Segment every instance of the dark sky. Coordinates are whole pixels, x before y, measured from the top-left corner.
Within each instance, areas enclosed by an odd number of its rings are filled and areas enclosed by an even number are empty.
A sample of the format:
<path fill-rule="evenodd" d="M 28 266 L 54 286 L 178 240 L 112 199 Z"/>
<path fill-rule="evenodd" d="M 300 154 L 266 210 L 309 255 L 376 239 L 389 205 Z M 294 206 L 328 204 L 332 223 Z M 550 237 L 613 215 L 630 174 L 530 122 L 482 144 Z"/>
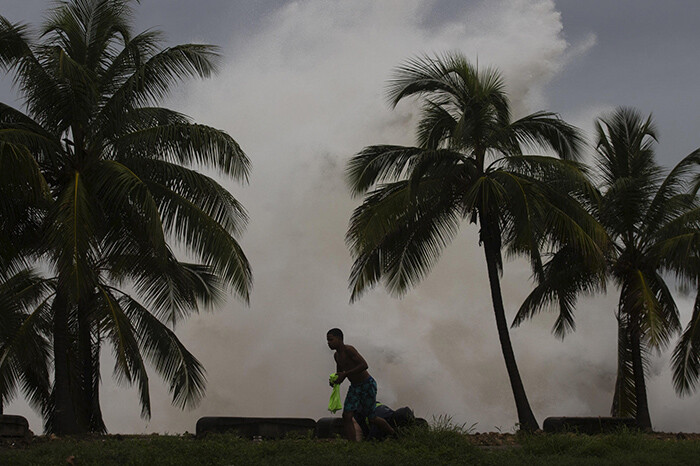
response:
<path fill-rule="evenodd" d="M 575 113 L 586 106 L 634 106 L 644 113 L 653 113 L 659 129 L 661 143 L 658 149 L 658 156 L 667 163 L 673 163 L 700 145 L 699 131 L 700 127 L 700 87 L 697 80 L 700 75 L 700 34 L 697 27 L 700 16 L 700 2 L 693 0 L 585 0 L 555 0 L 555 6 L 561 13 L 563 36 L 571 45 L 595 36 L 596 44 L 566 65 L 548 84 L 545 90 L 550 109 L 566 115 Z M 167 39 L 172 44 L 193 41 L 202 41 L 218 45 L 231 44 L 236 48 L 248 46 L 246 41 L 262 27 L 267 16 L 288 1 L 274 0 L 209 0 L 196 2 L 189 0 L 143 0 L 136 8 L 135 23 L 138 30 L 154 27 L 165 31 Z M 38 24 L 46 7 L 53 2 L 42 0 L 3 0 L 0 13 L 11 20 Z M 426 27 L 438 27 L 464 9 L 465 2 L 461 0 L 436 0 L 423 20 Z M 5 77 L 0 83 L 0 99 L 6 103 L 14 100 Z M 482 3 L 471 0 L 468 4 Z"/>
<path fill-rule="evenodd" d="M 612 105 L 634 106 L 644 113 L 652 113 L 658 125 L 660 140 L 658 155 L 663 161 L 674 162 L 700 146 L 700 84 L 698 73 L 700 69 L 700 35 L 697 26 L 700 15 L 700 2 L 689 0 L 673 0 L 661 2 L 650 0 L 583 1 L 563 0 L 555 2 L 562 13 L 564 37 L 573 42 L 589 34 L 595 34 L 597 42 L 588 52 L 574 61 L 555 78 L 548 88 L 552 108 L 565 113 L 589 102 L 602 102 Z"/>

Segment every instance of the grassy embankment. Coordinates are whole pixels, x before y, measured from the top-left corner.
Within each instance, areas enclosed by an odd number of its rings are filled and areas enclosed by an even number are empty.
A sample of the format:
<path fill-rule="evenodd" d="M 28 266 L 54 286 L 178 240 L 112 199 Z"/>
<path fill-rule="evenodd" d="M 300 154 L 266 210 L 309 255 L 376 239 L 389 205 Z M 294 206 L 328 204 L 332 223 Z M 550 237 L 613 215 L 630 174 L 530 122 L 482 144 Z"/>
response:
<path fill-rule="evenodd" d="M 515 445 L 485 448 L 475 445 L 474 437 L 455 430 L 438 430 L 434 429 L 413 429 L 395 440 L 350 444 L 342 440 L 318 440 L 310 438 L 292 438 L 255 442 L 229 434 L 212 435 L 200 440 L 189 434 L 181 436 L 114 436 L 78 439 L 65 438 L 59 439 L 37 438 L 28 445 L 0 445 L 0 465 L 127 465 L 192 465 L 196 464 L 229 465 L 267 464 L 272 465 L 353 465 L 380 464 L 405 466 L 431 464 L 550 465 L 688 465 L 700 463 L 700 440 L 668 438 L 662 439 L 652 435 L 630 432 L 593 436 L 570 434 L 517 435 L 514 439 Z"/>

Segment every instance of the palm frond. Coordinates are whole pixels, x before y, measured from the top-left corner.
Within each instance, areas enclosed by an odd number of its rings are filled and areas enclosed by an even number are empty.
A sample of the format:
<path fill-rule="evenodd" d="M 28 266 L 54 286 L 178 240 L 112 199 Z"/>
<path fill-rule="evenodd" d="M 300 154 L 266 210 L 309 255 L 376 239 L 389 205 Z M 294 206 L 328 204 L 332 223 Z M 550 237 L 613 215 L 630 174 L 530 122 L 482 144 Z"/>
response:
<path fill-rule="evenodd" d="M 422 148 L 427 149 L 437 149 L 454 134 L 458 124 L 457 118 L 444 107 L 447 102 L 426 100 L 421 111 L 421 118 L 418 125 L 417 134 L 417 145 Z"/>
<path fill-rule="evenodd" d="M 537 210 L 537 204 L 542 202 L 542 196 L 537 187 L 531 180 L 511 172 L 497 170 L 488 174 L 506 193 L 503 205 L 502 226 L 501 231 L 503 235 L 502 242 L 508 246 L 509 253 L 518 254 L 529 254 L 533 270 L 540 271 L 542 267 L 539 244 L 540 240 Z"/>
<path fill-rule="evenodd" d="M 660 341 L 660 347 L 665 348 L 668 344 L 672 336 L 678 333 L 682 330 L 679 311 L 672 292 L 663 276 L 657 272 L 654 276 L 653 284 L 657 299 L 660 305 L 658 311 L 664 327 L 667 331 L 663 334 L 668 337 Z"/>
<path fill-rule="evenodd" d="M 695 391 L 700 374 L 700 293 L 698 293 L 695 300 L 691 319 L 673 351 L 672 357 L 673 379 L 674 388 L 679 395 L 687 395 L 691 394 Z"/>
<path fill-rule="evenodd" d="M 408 175 L 411 166 L 415 165 L 417 159 L 426 154 L 424 149 L 412 147 L 381 145 L 367 147 L 350 159 L 345 171 L 346 180 L 354 196 L 363 195 L 373 186 L 379 183 L 396 181 Z"/>
<path fill-rule="evenodd" d="M 651 260 L 668 270 L 674 271 L 680 278 L 690 270 L 688 266 L 689 259 L 700 249 L 700 230 L 698 226 L 700 219 L 700 208 L 696 208 L 677 217 L 658 232 L 654 242 L 648 247 L 648 254 Z"/>
<path fill-rule="evenodd" d="M 149 127 L 122 136 L 112 142 L 112 147 L 108 150 L 115 160 L 138 157 L 169 161 L 191 166 L 197 164 L 213 167 L 238 180 L 247 181 L 250 168 L 250 161 L 235 140 L 223 131 L 203 125 L 179 123 Z"/>
<path fill-rule="evenodd" d="M 536 275 L 537 285 L 523 302 L 514 319 L 512 326 L 516 327 L 520 325 L 526 320 L 532 318 L 541 311 L 550 308 L 557 311 L 558 315 L 552 330 L 555 335 L 562 339 L 570 332 L 575 331 L 574 311 L 578 296 L 605 290 L 605 268 L 592 267 L 590 261 L 583 257 L 577 249 L 569 245 L 558 249 L 543 265 L 543 271 L 542 275 Z"/>
<path fill-rule="evenodd" d="M 607 247 L 607 237 L 604 231 L 598 223 L 571 199 L 563 196 L 556 201 L 550 197 L 547 211 L 543 213 L 543 230 L 551 241 L 558 245 L 567 244 L 577 249 L 584 258 L 594 264 L 599 264 L 604 260 Z"/>
<path fill-rule="evenodd" d="M 167 261 L 143 255 L 131 256 L 118 255 L 119 264 L 113 264 L 109 266 L 120 274 L 120 279 L 129 278 L 151 312 L 158 318 L 174 327 L 178 322 L 192 313 L 197 313 L 202 305 L 205 309 L 210 308 L 222 301 L 224 294 L 225 284 L 220 277 L 211 267 L 199 264 L 192 264 L 178 261 L 173 254 L 169 252 Z"/>
<path fill-rule="evenodd" d="M 669 341 L 674 332 L 679 331 L 678 312 L 672 296 L 659 274 L 647 273 L 639 269 L 630 271 L 630 278 L 625 283 L 626 289 L 623 289 L 623 295 L 628 296 L 627 311 L 634 318 L 639 320 L 642 333 L 651 348 L 659 349 L 664 347 Z"/>
<path fill-rule="evenodd" d="M 505 135 L 504 139 L 509 141 L 509 146 L 515 145 L 536 150 L 543 148 L 553 150 L 562 160 L 579 160 L 583 149 L 585 145 L 585 141 L 579 129 L 565 122 L 555 113 L 541 111 L 526 116 L 512 123 L 503 129 Z M 504 154 L 511 153 L 507 149 Z"/>
<path fill-rule="evenodd" d="M 461 69 L 471 73 L 475 71 L 462 55 L 456 54 L 452 56 L 446 56 L 444 60 L 436 59 L 426 56 L 411 58 L 395 69 L 394 75 L 389 81 L 387 94 L 391 105 L 395 106 L 400 100 L 409 96 L 441 93 L 459 95 L 459 85 L 457 81 L 451 78 L 451 74 L 457 69 Z"/>
<path fill-rule="evenodd" d="M 158 204 L 165 231 L 198 256 L 204 263 L 213 267 L 217 274 L 221 275 L 237 294 L 247 302 L 252 284 L 252 274 L 249 262 L 238 243 L 225 228 L 192 202 L 170 189 L 157 183 L 148 182 L 149 190 Z"/>
<path fill-rule="evenodd" d="M 356 300 L 364 290 L 372 286 L 382 275 L 388 291 L 401 294 L 427 274 L 442 250 L 456 234 L 461 218 L 461 211 L 454 195 L 444 188 L 444 180 L 421 180 L 414 188 L 408 180 L 380 187 L 368 196 L 360 207 L 356 209 L 351 218 L 346 240 L 355 258 L 350 277 L 351 301 Z"/>
<path fill-rule="evenodd" d="M 129 108 L 147 105 L 157 102 L 168 95 L 171 88 L 185 78 L 196 77 L 206 78 L 216 72 L 219 56 L 217 47 L 209 45 L 197 44 L 185 44 L 166 49 L 150 57 L 146 62 L 135 68 L 131 75 L 111 97 L 104 106 L 103 113 L 108 117 L 120 108 Z"/>
<path fill-rule="evenodd" d="M 72 55 L 77 58 L 89 68 L 94 69 L 99 65 L 105 54 L 108 54 L 115 41 L 127 41 L 131 35 L 129 21 L 131 13 L 128 7 L 129 0 L 96 1 L 86 0 L 75 0 L 58 5 L 50 11 L 42 27 L 42 35 L 54 43 L 58 44 Z"/>
<path fill-rule="evenodd" d="M 204 395 L 206 379 L 204 369 L 200 362 L 191 354 L 177 338 L 175 334 L 136 301 L 127 295 L 122 295 L 120 299 L 121 304 L 126 311 L 136 330 L 139 338 L 139 343 L 147 359 L 153 364 L 157 371 L 170 385 L 169 389 L 173 397 L 172 403 L 180 408 L 195 407 Z"/>
<path fill-rule="evenodd" d="M 31 40 L 29 36 L 28 26 L 25 24 L 13 23 L 4 17 L 0 15 L 0 67 L 7 70 L 14 66 L 28 51 Z"/>
<path fill-rule="evenodd" d="M 622 107 L 611 114 L 598 119 L 595 124 L 597 137 L 597 154 L 598 166 L 604 186 L 613 186 L 618 179 L 633 178 L 637 180 L 639 187 L 657 186 L 661 179 L 661 169 L 654 160 L 653 147 L 656 140 L 656 130 L 650 115 L 646 120 L 635 110 Z"/>
<path fill-rule="evenodd" d="M 48 319 L 49 306 L 46 304 L 51 297 L 52 284 L 29 270 L 25 270 L 0 283 L 0 347 L 0 402 L 6 403 L 12 399 L 18 388 L 26 395 L 31 406 L 40 411 L 48 402 L 50 384 L 48 370 L 48 365 L 50 358 L 50 344 L 44 333 L 45 323 Z"/>
<path fill-rule="evenodd" d="M 28 207 L 40 208 L 42 203 L 49 198 L 49 186 L 42 173 L 39 165 L 26 145 L 21 143 L 10 142 L 14 139 L 22 139 L 22 135 L 18 135 L 19 131 L 0 129 L 0 192 L 8 204 L 22 202 Z"/>
<path fill-rule="evenodd" d="M 53 257 L 62 285 L 67 287 L 75 296 L 94 288 L 95 261 L 94 252 L 97 248 L 96 237 L 96 232 L 101 222 L 98 209 L 94 202 L 93 196 L 89 191 L 80 172 L 76 171 L 70 175 L 70 180 L 63 191 L 58 194 L 58 198 L 47 215 L 48 224 L 44 246 Z"/>
<path fill-rule="evenodd" d="M 697 187 L 693 187 L 691 177 L 700 173 L 700 149 L 697 149 L 682 159 L 669 173 L 658 188 L 654 197 L 648 209 L 644 224 L 657 225 L 664 222 L 661 220 L 666 214 L 666 205 L 670 199 L 676 198 L 678 194 L 688 192 L 693 198 L 697 191 Z"/>
<path fill-rule="evenodd" d="M 630 336 L 627 318 L 624 314 L 618 314 L 618 347 L 617 372 L 613 402 L 611 408 L 611 415 L 617 417 L 635 417 L 637 412 L 637 400 L 635 388 L 635 384 Z"/>
<path fill-rule="evenodd" d="M 154 249 L 156 254 L 164 255 L 166 248 L 164 233 L 157 205 L 148 188 L 147 184 L 126 166 L 118 162 L 110 160 L 105 160 L 97 163 L 86 171 L 85 175 L 90 181 L 95 194 L 107 219 L 113 221 L 109 227 L 118 229 L 122 226 L 118 224 L 128 219 L 130 230 L 139 229 L 142 237 L 147 238 L 149 246 Z"/>
<path fill-rule="evenodd" d="M 249 219 L 246 210 L 236 198 L 225 188 L 215 180 L 197 171 L 164 161 L 147 159 L 127 159 L 122 162 L 142 179 L 147 179 L 166 187 L 180 195 L 195 205 L 220 224 L 234 236 L 242 234 Z"/>
<path fill-rule="evenodd" d="M 150 418 L 151 412 L 149 388 L 147 372 L 139 349 L 137 328 L 132 322 L 127 312 L 122 306 L 121 300 L 113 295 L 111 288 L 101 285 L 97 285 L 100 316 L 102 316 L 100 326 L 104 331 L 107 338 L 112 344 L 115 361 L 114 372 L 117 380 L 128 384 L 137 383 L 139 391 L 139 399 L 141 406 L 141 417 Z"/>
<path fill-rule="evenodd" d="M 39 161 L 48 168 L 52 168 L 57 162 L 58 154 L 62 152 L 62 148 L 55 136 L 44 128 L 36 121 L 23 113 L 4 103 L 0 103 L 0 128 L 2 131 L 2 140 L 12 143 L 26 146 L 33 155 L 35 159 Z"/>
<path fill-rule="evenodd" d="M 65 98 L 66 94 L 58 82 L 44 67 L 40 58 L 35 54 L 25 25 L 11 23 L 3 17 L 0 17 L 0 66 L 14 74 L 14 84 L 18 86 L 25 99 L 25 103 L 36 121 L 51 128 L 56 128 L 55 117 L 52 112 L 61 113 L 67 111 L 69 101 Z"/>
<path fill-rule="evenodd" d="M 96 153 L 102 153 L 110 148 L 111 141 L 117 140 L 123 136 L 127 136 L 135 132 L 159 126 L 190 124 L 192 119 L 181 113 L 162 107 L 141 107 L 129 109 L 120 108 L 115 114 L 109 116 L 109 120 L 103 121 L 95 121 L 92 130 L 90 150 Z"/>
<path fill-rule="evenodd" d="M 100 90 L 100 94 L 105 100 L 100 105 L 104 105 L 112 95 L 120 89 L 126 82 L 134 70 L 138 68 L 157 52 L 163 36 L 162 32 L 155 30 L 148 30 L 140 33 L 129 39 L 124 41 L 123 47 L 117 53 L 110 57 L 110 61 L 102 68 L 99 74 Z M 111 118 L 105 113 L 101 113 L 99 120 L 109 121 Z M 115 117 L 124 109 L 120 109 L 110 106 L 111 110 L 117 110 L 117 112 L 110 115 Z"/>

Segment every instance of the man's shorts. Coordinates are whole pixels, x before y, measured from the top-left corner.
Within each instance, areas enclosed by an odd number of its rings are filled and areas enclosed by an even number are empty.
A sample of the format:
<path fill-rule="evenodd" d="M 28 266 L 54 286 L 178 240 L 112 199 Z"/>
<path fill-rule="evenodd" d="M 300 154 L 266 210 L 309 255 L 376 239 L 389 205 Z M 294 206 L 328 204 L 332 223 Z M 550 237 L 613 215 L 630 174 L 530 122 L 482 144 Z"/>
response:
<path fill-rule="evenodd" d="M 351 411 L 355 413 L 371 419 L 375 417 L 377 386 L 376 381 L 370 376 L 367 380 L 358 384 L 351 384 L 348 390 L 344 404 L 343 411 Z"/>

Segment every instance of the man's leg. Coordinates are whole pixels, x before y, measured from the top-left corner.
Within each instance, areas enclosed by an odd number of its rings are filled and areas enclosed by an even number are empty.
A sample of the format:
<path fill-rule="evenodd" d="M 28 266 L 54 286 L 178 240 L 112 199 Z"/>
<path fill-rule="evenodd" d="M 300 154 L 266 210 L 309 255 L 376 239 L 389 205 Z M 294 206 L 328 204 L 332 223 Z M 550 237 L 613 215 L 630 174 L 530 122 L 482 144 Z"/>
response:
<path fill-rule="evenodd" d="M 364 394 L 366 398 L 363 401 L 367 409 L 369 422 L 378 427 L 385 435 L 394 435 L 395 433 L 394 429 L 390 426 L 386 420 L 380 417 L 375 415 L 376 406 L 377 384 L 373 378 L 370 378 L 366 391 Z"/>
<path fill-rule="evenodd" d="M 391 426 L 386 420 L 378 416 L 369 419 L 369 422 L 377 426 L 381 431 L 390 436 L 395 434 L 395 430 Z"/>
<path fill-rule="evenodd" d="M 343 411 L 342 416 L 345 434 L 346 439 L 350 441 L 356 441 L 355 429 L 354 424 L 353 418 L 354 414 L 352 411 Z"/>

